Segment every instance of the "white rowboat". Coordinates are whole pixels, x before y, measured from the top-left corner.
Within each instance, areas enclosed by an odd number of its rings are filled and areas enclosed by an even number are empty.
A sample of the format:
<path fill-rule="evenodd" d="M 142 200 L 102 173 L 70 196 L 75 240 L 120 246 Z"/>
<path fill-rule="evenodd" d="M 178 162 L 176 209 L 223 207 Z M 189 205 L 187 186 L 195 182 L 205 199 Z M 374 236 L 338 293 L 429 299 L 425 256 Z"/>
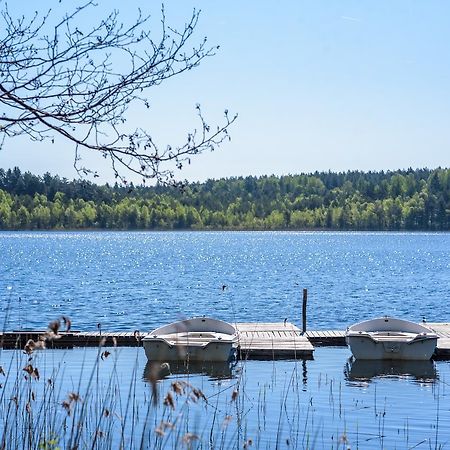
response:
<path fill-rule="evenodd" d="M 216 319 L 201 317 L 203 318 L 194 318 L 172 323 L 156 329 L 143 339 L 143 344 L 146 355 L 149 361 L 189 361 L 193 362 L 216 361 L 220 361 L 224 362 L 232 359 L 237 341 L 237 331 L 233 326 L 226 322 Z"/>
<path fill-rule="evenodd" d="M 438 336 L 429 329 L 424 326 L 409 321 L 388 317 L 383 317 L 361 322 L 351 326 L 347 329 L 346 336 L 346 341 L 356 359 L 384 359 L 407 360 L 429 360 L 432 356 L 436 348 Z"/>

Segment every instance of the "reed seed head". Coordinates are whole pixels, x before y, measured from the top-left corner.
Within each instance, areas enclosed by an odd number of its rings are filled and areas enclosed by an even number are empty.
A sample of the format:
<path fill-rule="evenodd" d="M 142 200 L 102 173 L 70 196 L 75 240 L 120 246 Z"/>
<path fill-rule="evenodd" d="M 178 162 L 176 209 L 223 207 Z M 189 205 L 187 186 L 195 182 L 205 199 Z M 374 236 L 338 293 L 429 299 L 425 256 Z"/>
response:
<path fill-rule="evenodd" d="M 39 370 L 31 365 L 32 364 L 29 364 L 23 368 L 24 371 L 28 373 L 31 377 L 37 380 L 39 380 L 40 377 Z"/>
<path fill-rule="evenodd" d="M 175 427 L 175 425 L 173 423 L 165 421 L 161 422 L 161 423 L 164 427 L 164 429 L 174 429 Z"/>
<path fill-rule="evenodd" d="M 164 400 L 163 404 L 166 406 L 169 406 L 173 411 L 175 408 L 175 402 L 171 393 L 169 392 L 168 392 Z"/>
<path fill-rule="evenodd" d="M 57 319 L 49 323 L 48 327 L 50 331 L 57 335 L 61 324 L 59 319 Z"/>
<path fill-rule="evenodd" d="M 198 435 L 191 433 L 188 432 L 183 436 L 182 441 L 185 445 L 188 445 L 195 441 L 199 439 Z"/>
<path fill-rule="evenodd" d="M 197 388 L 193 388 L 192 390 L 193 398 L 194 396 L 195 400 L 199 400 L 202 399 L 206 401 L 207 400 L 205 395 L 204 394 L 201 390 Z"/>
<path fill-rule="evenodd" d="M 71 411 L 70 410 L 70 402 L 69 402 L 65 400 L 62 403 L 62 407 L 66 410 L 68 415 L 70 415 Z"/>
<path fill-rule="evenodd" d="M 224 419 L 222 424 L 222 428 L 226 428 L 230 423 L 233 419 L 233 416 L 229 415 L 226 415 Z"/>
<path fill-rule="evenodd" d="M 178 395 L 182 395 L 184 392 L 184 386 L 182 382 L 178 381 L 174 382 L 173 382 L 171 386 L 173 391 Z"/>
<path fill-rule="evenodd" d="M 161 422 L 157 428 L 155 430 L 155 434 L 156 434 L 161 437 L 165 435 L 166 430 L 169 429 L 171 430 L 175 428 L 174 424 L 171 423 L 166 421 L 161 421 Z"/>
<path fill-rule="evenodd" d="M 79 394 L 74 392 L 70 392 L 68 396 L 70 402 L 76 402 L 81 400 L 81 398 Z"/>
<path fill-rule="evenodd" d="M 31 355 L 35 349 L 36 348 L 35 343 L 32 339 L 29 339 L 25 345 L 24 350 L 25 353 L 29 355 Z"/>
<path fill-rule="evenodd" d="M 44 342 L 45 340 L 50 341 L 56 340 L 61 338 L 61 335 L 51 330 L 49 330 L 42 336 L 41 336 L 39 341 L 37 342 Z M 38 345 L 38 343 L 35 344 Z M 45 349 L 45 346 L 44 347 Z"/>

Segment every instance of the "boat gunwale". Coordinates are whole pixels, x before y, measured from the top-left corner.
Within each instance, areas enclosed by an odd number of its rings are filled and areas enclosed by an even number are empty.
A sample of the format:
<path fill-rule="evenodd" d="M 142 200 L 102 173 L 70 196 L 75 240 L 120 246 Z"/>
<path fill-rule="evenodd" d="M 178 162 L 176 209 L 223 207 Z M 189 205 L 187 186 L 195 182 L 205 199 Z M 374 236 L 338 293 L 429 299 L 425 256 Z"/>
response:
<path fill-rule="evenodd" d="M 375 342 L 380 343 L 394 342 L 410 344 L 416 342 L 435 339 L 439 339 L 438 335 L 432 332 L 428 333 L 399 333 L 394 335 L 390 334 L 382 334 L 382 332 L 373 332 L 355 331 L 353 332 L 348 332 L 346 335 L 347 339 L 356 338 L 366 338 L 370 339 Z"/>
<path fill-rule="evenodd" d="M 170 323 L 157 328 L 150 332 L 143 340 L 153 339 L 153 336 L 160 336 L 175 335 L 185 333 L 187 334 L 191 332 L 198 333 L 202 332 L 207 333 L 216 333 L 231 336 L 229 337 L 237 338 L 238 334 L 236 327 L 227 322 L 217 319 L 205 317 L 193 317 L 195 318 L 186 319 Z M 198 328 L 199 324 L 201 329 Z"/>
<path fill-rule="evenodd" d="M 410 333 L 418 335 L 423 333 L 437 336 L 432 330 L 421 324 L 403 319 L 399 319 L 388 316 L 384 316 L 359 322 L 348 327 L 346 331 L 347 336 L 358 333 L 393 332 L 406 333 Z"/>

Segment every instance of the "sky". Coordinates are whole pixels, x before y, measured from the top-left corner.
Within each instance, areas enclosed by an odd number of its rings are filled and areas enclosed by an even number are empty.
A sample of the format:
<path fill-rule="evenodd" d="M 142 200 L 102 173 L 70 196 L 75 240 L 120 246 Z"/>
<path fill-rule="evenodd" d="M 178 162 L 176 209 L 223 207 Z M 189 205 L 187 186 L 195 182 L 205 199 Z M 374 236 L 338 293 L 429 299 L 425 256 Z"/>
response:
<path fill-rule="evenodd" d="M 259 0 L 217 2 L 209 0 L 166 0 L 165 7 L 167 23 L 178 26 L 188 20 L 194 7 L 202 11 L 192 44 L 200 43 L 205 35 L 211 45 L 221 45 L 216 55 L 203 61 L 200 66 L 149 90 L 150 110 L 131 108 L 127 117 L 128 123 L 146 128 L 160 145 L 180 143 L 197 124 L 195 106 L 199 102 L 209 125 L 221 124 L 224 109 L 240 115 L 229 131 L 232 139 L 215 152 L 198 155 L 176 175 L 178 179 L 193 181 L 235 176 L 308 173 L 316 171 L 391 170 L 424 167 L 450 167 L 450 5 L 448 1 L 379 0 L 369 1 L 284 0 L 278 2 Z M 18 167 L 39 174 L 49 172 L 72 179 L 79 176 L 73 167 L 74 147 L 58 138 L 54 144 L 32 142 L 24 137 L 6 140 L 0 154 L 0 168 Z M 139 7 L 153 16 L 156 24 L 160 17 L 160 3 L 155 1 L 119 0 L 99 0 L 93 19 L 102 17 L 116 7 L 125 23 L 131 21 Z M 113 181 L 113 175 L 106 161 L 96 155 L 83 153 L 84 162 L 100 173 L 99 182 Z M 76 1 L 40 0 L 40 11 L 52 6 L 70 10 Z M 20 14 L 36 2 L 9 2 L 10 12 Z"/>

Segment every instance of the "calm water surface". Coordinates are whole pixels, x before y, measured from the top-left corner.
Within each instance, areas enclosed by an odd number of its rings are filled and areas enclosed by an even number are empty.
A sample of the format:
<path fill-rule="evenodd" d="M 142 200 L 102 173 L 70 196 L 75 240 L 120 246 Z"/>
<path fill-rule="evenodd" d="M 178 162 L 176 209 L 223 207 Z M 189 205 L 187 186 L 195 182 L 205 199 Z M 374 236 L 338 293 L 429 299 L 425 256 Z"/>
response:
<path fill-rule="evenodd" d="M 49 321 L 63 314 L 71 317 L 74 329 L 94 330 L 99 322 L 106 330 L 148 330 L 180 318 L 206 314 L 229 321 L 290 321 L 300 324 L 301 288 L 309 289 L 308 320 L 310 329 L 342 328 L 358 320 L 389 314 L 414 320 L 449 321 L 450 312 L 450 234 L 346 233 L 179 232 L 161 233 L 96 232 L 21 233 L 1 232 L 0 237 L 0 281 L 1 321 L 7 329 L 44 328 Z M 353 362 L 347 349 L 316 348 L 315 361 L 250 361 L 233 366 L 191 367 L 189 375 L 172 365 L 172 374 L 157 384 L 158 402 L 155 407 L 143 349 L 110 349 L 111 355 L 102 358 L 98 349 L 39 351 L 31 362 L 39 366 L 41 377 L 30 384 L 35 393 L 34 408 L 49 391 L 47 379 L 54 378 L 55 394 L 50 407 L 54 423 L 63 423 L 66 412 L 60 405 L 70 392 L 78 392 L 88 407 L 91 429 L 102 428 L 103 448 L 118 448 L 122 440 L 124 448 L 141 448 L 136 436 L 143 440 L 145 448 L 179 448 L 186 433 L 195 433 L 194 448 L 240 448 L 251 439 L 253 448 L 433 449 L 450 447 L 450 410 L 449 403 L 450 362 L 411 364 L 368 364 Z M 18 351 L 0 351 L 0 364 L 9 376 L 1 381 L 0 416 L 10 410 L 17 377 L 23 378 L 27 357 Z M 196 402 L 175 394 L 175 411 L 161 404 L 173 382 L 183 380 L 203 390 L 207 399 Z M 163 437 L 154 433 L 163 421 L 177 424 L 173 430 L 166 429 Z M 60 431 L 62 449 L 68 445 Z M 108 416 L 101 413 L 107 406 Z M 239 394 L 233 402 L 233 391 Z"/>
<path fill-rule="evenodd" d="M 118 448 L 123 429 L 124 448 L 139 448 L 143 439 L 144 448 L 186 448 L 181 441 L 188 432 L 196 435 L 192 448 L 243 448 L 244 442 L 253 441 L 248 448 L 325 449 L 434 449 L 450 447 L 450 362 L 428 362 L 415 364 L 393 365 L 365 364 L 361 367 L 349 361 L 350 354 L 347 349 L 317 348 L 315 361 L 243 361 L 231 368 L 221 367 L 206 368 L 200 373 L 174 373 L 158 383 L 156 389 L 159 396 L 156 407 L 153 403 L 144 350 L 127 348 L 111 349 L 108 357 L 102 358 L 96 349 L 89 348 L 84 350 L 49 350 L 36 354 L 33 364 L 40 367 L 41 377 L 30 384 L 36 395 L 31 407 L 38 409 L 48 378 L 52 378 L 56 393 L 51 414 L 57 425 L 68 414 L 61 405 L 71 391 L 78 393 L 82 400 L 78 407 L 88 400 L 93 405 L 88 422 L 104 433 L 99 441 L 100 448 L 109 448 L 106 443 L 112 443 L 111 448 Z M 8 390 L 14 387 L 14 367 L 21 374 L 21 369 L 28 361 L 26 356 L 14 351 L 2 351 L 1 358 L 3 367 L 9 368 L 9 379 L 2 388 L 0 418 L 15 395 Z M 207 400 L 187 400 L 190 388 L 186 388 L 186 395 L 175 395 L 171 386 L 174 381 L 182 381 L 202 390 Z M 167 429 L 162 437 L 154 433 L 163 421 L 175 425 L 175 429 Z M 163 405 L 163 398 L 172 390 L 175 409 Z M 65 433 L 59 431 L 60 445 L 66 449 Z M 102 415 L 103 408 L 108 408 L 108 416 Z M 93 433 L 87 426 L 85 434 Z M 75 404 L 71 413 L 76 417 Z M 233 391 L 239 392 L 233 401 Z"/>
<path fill-rule="evenodd" d="M 70 316 L 76 329 L 93 330 L 99 322 L 107 330 L 149 330 L 167 322 L 198 315 L 209 315 L 229 321 L 281 321 L 286 318 L 295 323 L 301 323 L 301 288 L 309 289 L 308 324 L 310 329 L 336 328 L 341 329 L 354 322 L 375 316 L 388 314 L 414 320 L 447 321 L 450 315 L 450 234 L 414 233 L 233 232 L 0 232 L 0 299 L 2 303 L 1 319 L 8 329 L 44 327 L 49 321 L 62 314 Z"/>

